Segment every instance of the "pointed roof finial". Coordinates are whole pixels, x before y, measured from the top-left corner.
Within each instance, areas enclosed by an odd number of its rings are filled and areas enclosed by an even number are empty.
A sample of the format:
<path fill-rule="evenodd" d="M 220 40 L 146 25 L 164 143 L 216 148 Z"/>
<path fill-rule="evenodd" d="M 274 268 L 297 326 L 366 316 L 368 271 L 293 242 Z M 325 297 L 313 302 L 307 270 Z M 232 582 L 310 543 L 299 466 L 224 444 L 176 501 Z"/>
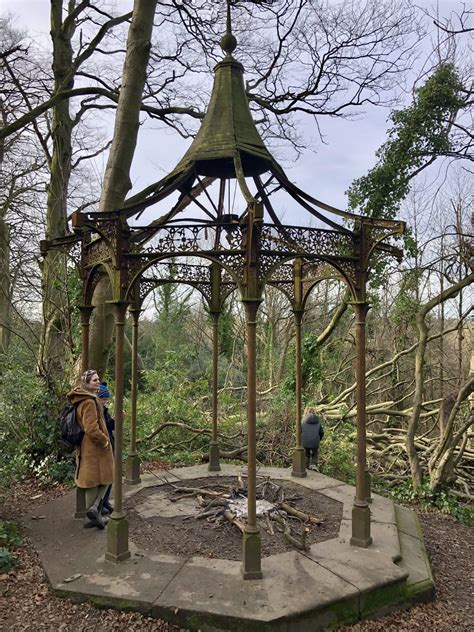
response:
<path fill-rule="evenodd" d="M 228 57 L 232 57 L 232 52 L 236 49 L 237 45 L 237 41 L 235 37 L 232 33 L 231 22 L 231 9 L 230 0 L 227 0 L 227 12 L 226 33 L 221 39 L 220 43 L 221 47 Z"/>

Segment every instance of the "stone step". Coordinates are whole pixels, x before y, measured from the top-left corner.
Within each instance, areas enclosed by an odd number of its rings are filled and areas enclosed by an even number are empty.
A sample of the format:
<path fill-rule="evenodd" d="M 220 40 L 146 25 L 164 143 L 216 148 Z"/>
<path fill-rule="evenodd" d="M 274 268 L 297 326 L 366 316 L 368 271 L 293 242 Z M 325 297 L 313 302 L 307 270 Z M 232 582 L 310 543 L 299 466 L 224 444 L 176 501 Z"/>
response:
<path fill-rule="evenodd" d="M 406 581 L 406 600 L 409 605 L 430 601 L 435 598 L 435 585 L 429 561 L 424 544 L 422 530 L 416 513 L 411 510 L 394 504 L 397 522 L 401 554 L 401 559 L 397 563 L 399 567 L 408 572 L 408 577 Z"/>

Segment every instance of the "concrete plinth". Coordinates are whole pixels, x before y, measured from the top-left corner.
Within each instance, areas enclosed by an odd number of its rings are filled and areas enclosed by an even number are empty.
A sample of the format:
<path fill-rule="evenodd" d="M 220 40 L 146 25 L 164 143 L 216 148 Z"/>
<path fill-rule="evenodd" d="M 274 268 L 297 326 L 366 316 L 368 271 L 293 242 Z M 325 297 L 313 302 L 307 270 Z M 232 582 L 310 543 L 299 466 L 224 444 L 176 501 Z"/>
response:
<path fill-rule="evenodd" d="M 369 507 L 366 505 L 361 505 L 355 504 L 352 510 L 352 536 L 350 540 L 351 545 L 357 546 L 365 548 L 372 544 L 370 518 L 371 516 Z"/>
<path fill-rule="evenodd" d="M 293 468 L 291 474 L 293 477 L 302 478 L 307 477 L 306 465 L 306 461 L 305 450 L 302 448 L 295 448 L 293 455 Z"/>
<path fill-rule="evenodd" d="M 251 530 L 243 532 L 242 547 L 242 575 L 244 579 L 261 579 L 263 576 L 261 566 L 261 540 L 258 528 L 256 531 Z"/>
<path fill-rule="evenodd" d="M 125 461 L 125 483 L 131 485 L 135 485 L 140 484 L 141 480 L 140 475 L 140 459 L 138 455 L 129 455 Z"/>
<path fill-rule="evenodd" d="M 220 462 L 220 455 L 219 446 L 217 442 L 210 442 L 209 449 L 209 458 L 208 471 L 213 472 L 221 471 Z"/>
<path fill-rule="evenodd" d="M 84 529 L 81 522 L 73 518 L 76 496 L 75 490 L 46 504 L 34 506 L 25 521 L 26 534 L 37 552 L 54 594 L 78 600 L 87 600 L 100 606 L 139 611 L 191 630 L 231 630 L 235 632 L 316 632 L 383 615 L 390 611 L 435 598 L 434 584 L 419 525 L 415 512 L 397 506 L 390 500 L 374 493 L 372 507 L 353 507 L 354 487 L 310 470 L 306 478 L 293 478 L 291 470 L 261 467 L 258 474 L 280 481 L 289 481 L 343 503 L 343 515 L 338 537 L 311 545 L 309 551 L 294 550 L 261 558 L 259 533 L 248 533 L 243 536 L 244 570 L 240 561 L 194 556 L 188 557 L 161 553 L 155 550 L 137 549 L 131 529 L 130 552 L 128 548 L 128 525 L 124 515 L 113 516 L 106 530 Z M 165 484 L 159 486 L 155 475 L 148 473 L 143 475 L 141 484 L 124 489 L 126 502 L 147 510 L 150 517 L 163 515 L 162 506 L 153 504 L 153 494 L 144 498 L 139 492 L 145 489 L 162 487 L 163 497 L 167 496 Z M 176 482 L 214 476 L 236 476 L 242 473 L 242 466 L 223 464 L 221 473 L 210 474 L 206 464 L 184 468 L 176 468 L 166 473 Z M 375 546 L 365 546 L 371 535 L 367 530 L 369 511 Z"/>
<path fill-rule="evenodd" d="M 131 556 L 128 543 L 128 522 L 124 515 L 119 515 L 115 518 L 113 513 L 109 521 L 107 528 L 107 550 L 105 554 L 105 560 L 113 562 L 120 562 L 129 559 Z"/>
<path fill-rule="evenodd" d="M 85 489 L 76 487 L 76 506 L 74 516 L 77 519 L 81 519 L 85 517 L 87 509 L 86 502 Z"/>

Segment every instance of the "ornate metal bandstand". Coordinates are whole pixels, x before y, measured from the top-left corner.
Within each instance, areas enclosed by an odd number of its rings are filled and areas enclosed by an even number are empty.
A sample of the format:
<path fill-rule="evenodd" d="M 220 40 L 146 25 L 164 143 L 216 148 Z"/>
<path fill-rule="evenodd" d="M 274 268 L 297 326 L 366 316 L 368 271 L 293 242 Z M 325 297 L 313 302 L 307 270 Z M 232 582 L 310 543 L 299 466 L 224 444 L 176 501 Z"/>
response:
<path fill-rule="evenodd" d="M 390 236 L 404 231 L 404 223 L 365 217 L 342 211 L 316 200 L 293 184 L 266 148 L 251 117 L 243 80 L 243 67 L 232 55 L 237 43 L 231 32 L 228 10 L 227 31 L 220 43 L 226 57 L 216 65 L 213 91 L 205 118 L 193 143 L 175 169 L 148 191 L 148 196 L 139 203 L 109 212 L 75 212 L 72 219 L 74 235 L 43 244 L 43 249 L 67 247 L 74 241 L 80 243 L 83 286 L 82 325 L 82 365 L 88 369 L 89 327 L 94 289 L 105 275 L 111 280 L 115 313 L 115 398 L 116 432 L 114 511 L 109 522 L 106 558 L 116 562 L 129 558 L 128 523 L 123 507 L 123 384 L 124 327 L 128 309 L 132 319 L 132 359 L 130 444 L 125 465 L 125 481 L 130 484 L 140 483 L 139 462 L 136 446 L 137 353 L 139 317 L 146 294 L 162 283 L 186 283 L 199 290 L 207 302 L 213 321 L 212 439 L 209 448 L 209 470 L 220 470 L 218 435 L 218 323 L 224 300 L 237 289 L 246 313 L 248 469 L 248 512 L 243 542 L 242 569 L 244 579 L 262 578 L 259 528 L 256 519 L 256 336 L 257 314 L 266 284 L 281 289 L 291 302 L 296 332 L 296 417 L 292 475 L 306 477 L 304 452 L 301 443 L 301 328 L 306 302 L 313 287 L 324 278 L 337 278 L 349 287 L 355 312 L 357 437 L 357 484 L 352 516 L 352 545 L 363 547 L 371 545 L 370 510 L 370 484 L 366 462 L 365 363 L 365 321 L 368 308 L 365 289 L 371 255 L 399 256 L 399 250 L 383 242 Z M 314 228 L 283 223 L 280 211 L 284 194 L 289 198 L 291 212 L 308 213 Z M 159 217 L 141 226 L 139 217 L 150 207 L 164 208 Z"/>

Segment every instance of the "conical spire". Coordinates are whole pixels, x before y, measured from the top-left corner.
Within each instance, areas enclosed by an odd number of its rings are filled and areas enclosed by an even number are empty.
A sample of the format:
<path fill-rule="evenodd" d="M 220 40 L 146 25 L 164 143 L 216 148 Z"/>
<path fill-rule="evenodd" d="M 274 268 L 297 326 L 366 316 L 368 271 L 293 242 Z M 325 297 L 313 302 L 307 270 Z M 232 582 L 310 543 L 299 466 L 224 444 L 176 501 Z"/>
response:
<path fill-rule="evenodd" d="M 216 65 L 213 90 L 208 108 L 197 135 L 190 147 L 174 171 L 175 173 L 189 170 L 194 165 L 198 174 L 208 176 L 227 178 L 237 177 L 234 161 L 240 159 L 245 176 L 254 176 L 267 171 L 274 162 L 258 132 L 250 111 L 243 80 L 243 66 L 231 56 L 237 45 L 237 41 L 231 30 L 230 9 L 228 4 L 227 23 L 227 30 L 221 41 L 221 46 L 227 57 Z"/>

